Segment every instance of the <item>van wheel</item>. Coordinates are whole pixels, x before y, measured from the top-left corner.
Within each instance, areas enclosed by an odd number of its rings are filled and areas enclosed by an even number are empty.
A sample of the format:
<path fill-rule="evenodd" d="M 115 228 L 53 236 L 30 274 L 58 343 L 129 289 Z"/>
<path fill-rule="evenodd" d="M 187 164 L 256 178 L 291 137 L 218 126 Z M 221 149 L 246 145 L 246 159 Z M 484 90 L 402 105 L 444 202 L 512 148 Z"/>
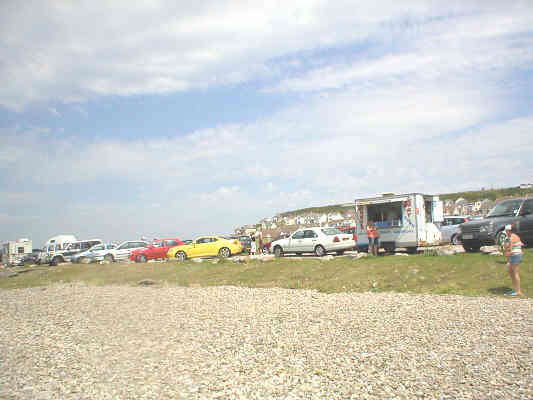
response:
<path fill-rule="evenodd" d="M 325 248 L 321 245 L 317 245 L 315 248 L 315 255 L 319 257 L 325 256 L 326 252 Z"/>
<path fill-rule="evenodd" d="M 460 238 L 458 234 L 454 234 L 451 238 L 451 243 L 454 245 L 460 245 L 461 243 L 461 242 Z"/>
<path fill-rule="evenodd" d="M 53 258 L 49 265 L 52 266 L 57 266 L 61 261 L 62 263 L 62 258 L 57 256 Z"/>

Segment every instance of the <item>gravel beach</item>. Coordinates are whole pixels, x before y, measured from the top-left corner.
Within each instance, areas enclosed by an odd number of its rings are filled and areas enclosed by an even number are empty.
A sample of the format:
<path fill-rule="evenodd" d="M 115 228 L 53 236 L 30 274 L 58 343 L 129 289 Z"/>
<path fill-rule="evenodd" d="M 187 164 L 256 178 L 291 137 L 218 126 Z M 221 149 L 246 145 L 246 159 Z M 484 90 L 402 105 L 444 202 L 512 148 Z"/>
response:
<path fill-rule="evenodd" d="M 87 286 L 83 284 L 63 284 L 39 288 L 0 291 L 0 399 L 533 399 L 533 300 L 526 299 L 373 293 L 322 294 L 314 291 L 225 287 L 193 288 L 173 287 Z"/>

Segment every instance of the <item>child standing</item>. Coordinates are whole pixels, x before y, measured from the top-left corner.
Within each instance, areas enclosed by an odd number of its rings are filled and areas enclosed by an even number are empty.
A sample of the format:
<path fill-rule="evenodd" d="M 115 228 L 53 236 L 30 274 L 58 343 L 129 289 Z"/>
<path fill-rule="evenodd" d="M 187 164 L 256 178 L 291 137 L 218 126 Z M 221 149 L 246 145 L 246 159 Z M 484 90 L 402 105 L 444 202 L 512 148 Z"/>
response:
<path fill-rule="evenodd" d="M 517 234 L 513 232 L 517 229 L 515 227 L 514 230 L 512 225 L 505 225 L 505 231 L 509 239 L 509 240 L 505 247 L 509 261 L 508 262 L 508 272 L 511 278 L 514 289 L 510 296 L 521 296 L 522 294 L 520 286 L 520 280 L 519 271 L 521 262 L 523 257 L 522 248 L 523 244 L 520 238 Z"/>

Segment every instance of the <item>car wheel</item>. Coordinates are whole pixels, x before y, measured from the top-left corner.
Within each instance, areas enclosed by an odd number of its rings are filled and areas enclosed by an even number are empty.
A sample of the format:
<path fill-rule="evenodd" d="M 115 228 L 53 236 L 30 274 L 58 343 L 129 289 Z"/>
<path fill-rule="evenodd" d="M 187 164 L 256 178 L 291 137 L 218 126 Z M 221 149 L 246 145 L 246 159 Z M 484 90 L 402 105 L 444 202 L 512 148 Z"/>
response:
<path fill-rule="evenodd" d="M 461 243 L 461 242 L 460 238 L 458 234 L 454 234 L 451 238 L 451 243 L 454 245 L 460 245 Z"/>
<path fill-rule="evenodd" d="M 146 263 L 147 261 L 147 259 L 145 255 L 141 254 L 136 257 L 136 261 L 140 263 Z"/>
<path fill-rule="evenodd" d="M 183 251 L 178 251 L 177 253 L 176 251 L 175 258 L 178 259 L 180 261 L 185 261 L 187 258 L 186 253 Z"/>
<path fill-rule="evenodd" d="M 114 258 L 112 254 L 107 254 L 104 256 L 104 260 L 109 262 L 113 262 L 114 260 Z"/>
<path fill-rule="evenodd" d="M 326 255 L 326 251 L 324 247 L 321 245 L 317 245 L 315 248 L 315 255 L 319 257 Z"/>
<path fill-rule="evenodd" d="M 219 257 L 223 258 L 227 258 L 230 257 L 231 253 L 230 249 L 226 247 L 224 247 L 220 249 L 218 253 Z"/>
<path fill-rule="evenodd" d="M 84 256 L 79 258 L 78 263 L 83 264 L 87 264 L 89 263 L 89 259 L 86 257 Z"/>
<path fill-rule="evenodd" d="M 508 236 L 505 231 L 501 231 L 499 232 L 498 232 L 495 238 L 496 245 L 501 246 L 501 247 L 505 246 L 507 241 L 509 240 Z"/>
<path fill-rule="evenodd" d="M 338 250 L 340 251 L 336 251 L 336 255 L 341 256 L 344 254 L 344 250 Z"/>
<path fill-rule="evenodd" d="M 276 257 L 283 257 L 284 253 L 282 248 L 280 246 L 276 246 L 274 249 L 274 253 Z"/>
<path fill-rule="evenodd" d="M 297 256 L 301 256 L 303 254 L 301 252 L 297 252 L 295 253 Z"/>

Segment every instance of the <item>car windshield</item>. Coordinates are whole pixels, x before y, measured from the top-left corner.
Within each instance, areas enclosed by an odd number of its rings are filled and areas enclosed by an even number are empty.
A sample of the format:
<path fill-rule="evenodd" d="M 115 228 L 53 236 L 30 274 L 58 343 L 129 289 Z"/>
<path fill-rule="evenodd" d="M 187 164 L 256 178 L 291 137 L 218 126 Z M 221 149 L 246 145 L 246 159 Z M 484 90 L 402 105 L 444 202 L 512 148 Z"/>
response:
<path fill-rule="evenodd" d="M 331 235 L 342 234 L 343 232 L 336 228 L 322 228 L 321 231 L 326 235 Z"/>
<path fill-rule="evenodd" d="M 120 250 L 128 248 L 129 244 L 128 242 L 122 244 L 115 249 Z"/>
<path fill-rule="evenodd" d="M 522 200 L 507 200 L 509 201 L 504 201 L 495 205 L 488 214 L 487 217 L 513 216 L 516 216 L 520 207 Z"/>

